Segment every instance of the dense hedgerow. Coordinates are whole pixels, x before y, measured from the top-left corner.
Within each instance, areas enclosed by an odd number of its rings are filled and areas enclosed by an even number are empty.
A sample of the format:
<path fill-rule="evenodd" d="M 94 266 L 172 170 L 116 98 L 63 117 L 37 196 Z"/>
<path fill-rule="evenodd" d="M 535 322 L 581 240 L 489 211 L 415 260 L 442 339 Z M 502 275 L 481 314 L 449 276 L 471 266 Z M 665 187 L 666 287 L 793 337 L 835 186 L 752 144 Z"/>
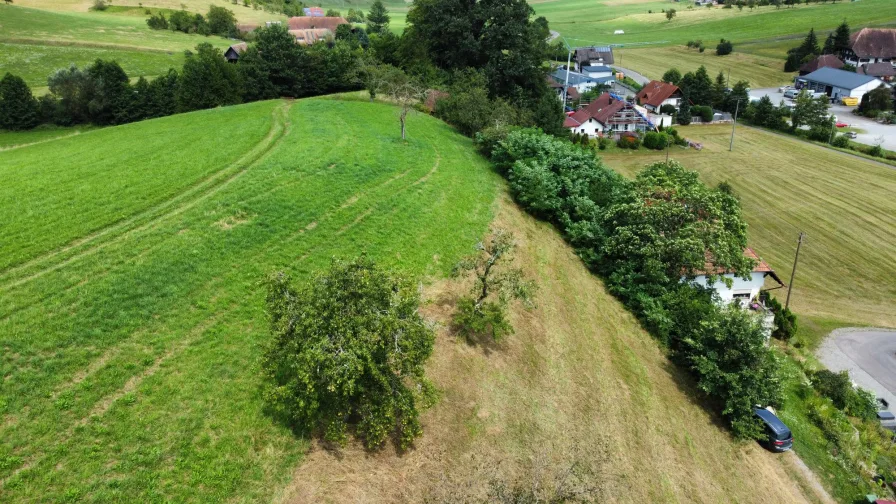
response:
<path fill-rule="evenodd" d="M 760 436 L 761 432 L 752 415 L 753 405 L 780 404 L 779 362 L 766 344 L 765 335 L 758 321 L 742 310 L 720 306 L 712 291 L 681 281 L 704 270 L 707 255 L 717 267 L 746 276 L 753 264 L 742 255 L 746 242 L 746 227 L 735 195 L 701 183 L 696 173 L 686 170 L 678 162 L 656 163 L 645 168 L 630 182 L 603 165 L 590 151 L 534 130 L 487 130 L 476 136 L 483 151 L 508 180 L 513 197 L 527 211 L 556 225 L 589 266 L 604 277 L 609 289 L 639 317 L 646 328 L 668 346 L 675 360 L 693 374 L 700 389 L 716 403 L 738 437 Z"/>

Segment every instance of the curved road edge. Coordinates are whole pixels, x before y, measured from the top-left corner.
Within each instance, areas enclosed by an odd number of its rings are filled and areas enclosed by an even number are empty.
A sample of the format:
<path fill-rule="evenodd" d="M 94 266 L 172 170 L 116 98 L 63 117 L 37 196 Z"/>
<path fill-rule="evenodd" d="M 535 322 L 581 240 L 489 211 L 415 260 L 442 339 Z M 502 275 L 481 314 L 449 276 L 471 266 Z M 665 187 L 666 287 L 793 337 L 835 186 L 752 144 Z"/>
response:
<path fill-rule="evenodd" d="M 851 327 L 833 330 L 815 352 L 820 362 L 831 371 L 837 372 L 846 370 L 854 382 L 860 386 L 870 390 L 878 397 L 885 399 L 890 404 L 896 407 L 896 348 L 896 329 L 888 328 L 867 328 Z"/>

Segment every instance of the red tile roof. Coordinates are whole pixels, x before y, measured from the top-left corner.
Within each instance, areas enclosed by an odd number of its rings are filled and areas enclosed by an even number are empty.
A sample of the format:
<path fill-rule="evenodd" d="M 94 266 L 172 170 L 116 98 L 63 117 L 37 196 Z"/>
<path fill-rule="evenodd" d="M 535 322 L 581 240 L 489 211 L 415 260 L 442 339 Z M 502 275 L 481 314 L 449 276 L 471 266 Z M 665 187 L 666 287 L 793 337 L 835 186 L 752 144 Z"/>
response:
<path fill-rule="evenodd" d="M 673 84 L 654 80 L 645 85 L 636 95 L 637 100 L 640 105 L 649 105 L 656 108 L 660 107 L 663 101 L 671 97 L 677 92 L 679 92 L 679 88 Z"/>
<path fill-rule="evenodd" d="M 842 69 L 844 66 L 844 62 L 834 55 L 829 54 L 820 56 L 804 64 L 799 68 L 800 72 L 810 73 L 824 67 L 829 67 L 837 69 Z"/>
<path fill-rule="evenodd" d="M 896 71 L 890 62 L 881 62 L 879 63 L 872 63 L 860 66 L 857 70 L 856 73 L 877 77 L 887 77 L 896 75 Z"/>
<path fill-rule="evenodd" d="M 850 47 L 855 54 L 861 58 L 891 58 L 896 57 L 896 29 L 865 28 L 852 34 L 850 38 Z"/>
<path fill-rule="evenodd" d="M 289 31 L 296 30 L 321 29 L 327 29 L 335 33 L 338 26 L 342 24 L 348 24 L 348 21 L 341 17 L 327 17 L 305 16 L 289 17 L 288 24 Z"/>
<path fill-rule="evenodd" d="M 754 261 L 754 268 L 750 271 L 754 272 L 765 273 L 773 278 L 778 283 L 783 286 L 784 284 L 777 275 L 770 265 L 763 260 L 758 255 L 752 248 L 748 247 L 743 251 L 744 256 Z M 712 274 L 715 275 L 734 273 L 732 271 L 717 267 L 713 264 L 711 255 L 707 253 L 706 263 L 702 271 L 696 271 L 695 274 L 700 275 Z"/>

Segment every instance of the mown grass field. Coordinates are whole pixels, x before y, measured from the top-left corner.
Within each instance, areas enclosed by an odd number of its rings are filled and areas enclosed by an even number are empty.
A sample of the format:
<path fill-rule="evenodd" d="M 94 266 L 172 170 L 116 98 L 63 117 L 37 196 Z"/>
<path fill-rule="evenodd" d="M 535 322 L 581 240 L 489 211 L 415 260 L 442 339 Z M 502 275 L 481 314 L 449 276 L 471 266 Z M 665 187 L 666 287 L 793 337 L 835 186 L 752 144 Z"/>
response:
<path fill-rule="evenodd" d="M 445 328 L 456 299 L 468 286 L 452 281 L 435 283 L 424 291 L 428 300 L 425 314 L 441 323 L 429 372 L 442 392 L 441 401 L 423 416 L 425 434 L 410 453 L 398 455 L 391 448 L 371 456 L 355 443 L 338 455 L 316 446 L 275 501 L 281 503 L 336 502 L 421 502 L 426 495 L 467 495 L 481 490 L 493 475 L 507 481 L 519 476 L 527 485 L 549 485 L 557 480 L 537 481 L 532 473 L 563 474 L 573 462 L 595 471 L 588 480 L 598 488 L 597 502 L 620 503 L 645 502 L 821 502 L 794 466 L 792 455 L 776 456 L 751 443 L 735 443 L 695 397 L 699 395 L 687 378 L 668 361 L 657 344 L 584 266 L 553 228 L 524 214 L 504 196 L 494 226 L 513 230 L 519 244 L 517 263 L 539 286 L 532 312 L 516 307 L 511 318 L 516 332 L 499 345 L 471 346 L 459 340 Z"/>
<path fill-rule="evenodd" d="M 265 501 L 288 482 L 307 445 L 263 415 L 255 369 L 261 346 L 268 336 L 260 281 L 280 268 L 302 277 L 327 264 L 331 256 L 350 257 L 364 252 L 421 280 L 444 275 L 484 232 L 492 216 L 498 181 L 467 140 L 436 120 L 416 114 L 410 118 L 408 143 L 399 141 L 397 111 L 387 105 L 325 99 L 274 101 L 181 115 L 95 131 L 0 152 L 2 201 L 0 290 L 0 502 Z"/>
<path fill-rule="evenodd" d="M 480 490 L 495 467 L 505 476 L 531 474 L 534 459 L 562 470 L 574 461 L 593 467 L 606 502 L 658 501 L 819 502 L 790 459 L 767 453 L 753 443 L 737 444 L 698 399 L 694 387 L 549 226 L 525 216 L 501 194 L 501 184 L 468 140 L 430 117 L 411 115 L 408 143 L 400 142 L 395 108 L 359 100 L 320 99 L 273 101 L 192 113 L 66 136 L 0 151 L 4 221 L 0 229 L 0 377 L 0 501 L 403 502 L 458 488 Z M 264 414 L 258 391 L 257 358 L 268 335 L 260 281 L 273 270 L 287 270 L 301 280 L 336 256 L 350 257 L 365 252 L 424 283 L 425 315 L 438 324 L 437 344 L 428 372 L 441 391 L 439 403 L 423 415 L 425 433 L 414 450 L 400 456 L 390 447 L 372 455 L 352 444 L 337 456 L 291 434 Z M 520 242 L 519 265 L 540 285 L 534 310 L 513 309 L 515 333 L 500 345 L 468 346 L 445 329 L 456 297 L 467 286 L 444 276 L 487 230 L 489 224 L 513 230 Z M 6 132 L 0 138 L 10 146 L 23 141 Z"/>
<path fill-rule="evenodd" d="M 74 127 L 68 127 L 46 126 L 46 125 L 35 129 L 26 131 L 0 131 L 0 149 L 4 150 L 46 141 L 65 136 L 80 134 L 95 129 L 91 126 L 85 125 Z"/>
<path fill-rule="evenodd" d="M 137 8 L 127 14 L 145 18 L 140 7 L 154 9 L 159 8 L 175 10 L 183 9 L 203 14 L 207 13 L 210 5 L 224 7 L 232 11 L 240 22 L 250 22 L 261 23 L 272 20 L 285 19 L 283 15 L 267 12 L 263 10 L 244 6 L 241 0 L 235 4 L 228 0 L 149 0 L 145 1 L 135 0 L 113 0 L 113 9 L 108 10 L 102 14 L 113 13 L 123 7 L 132 7 Z M 81 12 L 88 12 L 93 5 L 93 0 L 15 0 L 16 4 L 28 7 L 58 11 Z"/>
<path fill-rule="evenodd" d="M 149 30 L 143 17 L 119 16 L 98 12 L 58 12 L 21 7 L 14 5 L 3 5 L 0 11 L 0 75 L 9 72 L 22 76 L 32 87 L 45 87 L 47 77 L 54 71 L 71 65 L 86 66 L 99 58 L 117 60 L 130 77 L 163 75 L 170 68 L 181 69 L 185 50 L 194 50 L 199 43 L 207 42 L 220 48 L 227 48 L 233 42 L 220 37 L 206 37 L 165 30 Z"/>
<path fill-rule="evenodd" d="M 774 87 L 786 83 L 791 83 L 795 73 L 785 73 L 783 70 L 784 60 L 766 57 L 739 51 L 737 46 L 732 54 L 721 57 L 715 55 L 714 45 L 702 53 L 694 49 L 689 49 L 685 46 L 677 45 L 662 47 L 626 48 L 616 50 L 615 55 L 616 61 L 619 66 L 632 69 L 651 79 L 660 79 L 665 72 L 671 68 L 676 68 L 683 74 L 690 71 L 696 71 L 701 65 L 705 66 L 713 80 L 720 71 L 729 76 L 731 85 L 740 80 L 747 80 L 752 88 Z"/>
<path fill-rule="evenodd" d="M 869 325 L 896 327 L 896 287 L 886 279 L 896 276 L 896 222 L 892 218 L 895 212 L 896 169 L 787 137 L 739 125 L 733 153 L 728 151 L 731 126 L 685 126 L 679 130 L 686 136 L 704 144 L 703 151 L 673 149 L 670 155 L 700 174 L 709 185 L 728 180 L 740 196 L 749 229 L 751 245 L 788 282 L 799 232 L 808 234 L 802 249 L 791 301 L 792 306 L 808 329 L 817 323 L 819 336 L 836 326 Z M 616 152 L 602 156 L 609 165 L 627 174 L 633 174 L 643 164 L 664 158 L 664 153 L 640 150 L 632 152 Z M 784 291 L 775 291 L 782 300 Z"/>

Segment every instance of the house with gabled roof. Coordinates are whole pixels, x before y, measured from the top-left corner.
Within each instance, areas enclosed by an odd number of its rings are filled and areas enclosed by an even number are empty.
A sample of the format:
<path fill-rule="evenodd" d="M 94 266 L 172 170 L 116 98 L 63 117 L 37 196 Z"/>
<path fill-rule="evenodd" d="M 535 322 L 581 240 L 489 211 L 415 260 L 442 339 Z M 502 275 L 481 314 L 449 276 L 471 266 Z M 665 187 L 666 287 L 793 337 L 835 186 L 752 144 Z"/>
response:
<path fill-rule="evenodd" d="M 850 47 L 842 53 L 843 58 L 846 63 L 858 67 L 871 63 L 893 63 L 896 59 L 896 29 L 864 28 L 852 34 L 850 38 Z"/>
<path fill-rule="evenodd" d="M 857 68 L 856 73 L 877 78 L 885 82 L 891 82 L 896 74 L 896 68 L 891 63 L 887 63 L 869 63 Z"/>
<path fill-rule="evenodd" d="M 334 33 L 339 25 L 345 24 L 349 24 L 347 20 L 341 17 L 297 16 L 288 19 L 288 31 L 299 30 L 326 29 Z"/>
<path fill-rule="evenodd" d="M 581 72 L 584 67 L 593 66 L 613 65 L 614 61 L 612 47 L 608 46 L 595 46 L 593 47 L 583 47 L 574 49 L 572 56 L 575 62 L 575 68 Z"/>
<path fill-rule="evenodd" d="M 822 55 L 810 61 L 803 64 L 799 69 L 799 75 L 802 76 L 812 73 L 821 68 L 829 68 L 842 69 L 846 64 L 838 57 L 832 54 L 828 54 L 826 55 Z"/>
<path fill-rule="evenodd" d="M 593 138 L 600 136 L 615 136 L 627 132 L 642 132 L 648 129 L 653 129 L 652 123 L 630 103 L 618 96 L 610 93 L 603 93 L 590 104 L 568 116 L 564 122 L 564 127 L 568 128 L 572 133 L 583 134 Z"/>
<path fill-rule="evenodd" d="M 549 77 L 562 88 L 564 84 L 571 88 L 575 88 L 580 94 L 594 89 L 599 86 L 611 86 L 615 81 L 614 77 L 610 76 L 604 77 L 592 77 L 582 73 L 571 71 L 567 72 L 566 68 L 558 68 Z"/>
<path fill-rule="evenodd" d="M 748 278 L 737 277 L 734 272 L 715 266 L 708 254 L 706 264 L 703 271 L 697 273 L 690 281 L 697 285 L 714 290 L 720 302 L 724 304 L 738 303 L 741 307 L 754 311 L 759 318 L 768 339 L 774 329 L 774 314 L 765 305 L 766 291 L 782 288 L 786 286 L 770 265 L 766 262 L 751 248 L 747 247 L 744 251 L 744 256 L 752 260 L 754 265 Z M 773 287 L 765 288 L 767 278 L 772 281 Z"/>
<path fill-rule="evenodd" d="M 643 86 L 641 90 L 636 95 L 636 99 L 639 105 L 644 107 L 651 112 L 658 112 L 663 105 L 671 105 L 677 109 L 680 105 L 681 100 L 683 95 L 680 89 L 673 84 L 654 80 Z"/>

